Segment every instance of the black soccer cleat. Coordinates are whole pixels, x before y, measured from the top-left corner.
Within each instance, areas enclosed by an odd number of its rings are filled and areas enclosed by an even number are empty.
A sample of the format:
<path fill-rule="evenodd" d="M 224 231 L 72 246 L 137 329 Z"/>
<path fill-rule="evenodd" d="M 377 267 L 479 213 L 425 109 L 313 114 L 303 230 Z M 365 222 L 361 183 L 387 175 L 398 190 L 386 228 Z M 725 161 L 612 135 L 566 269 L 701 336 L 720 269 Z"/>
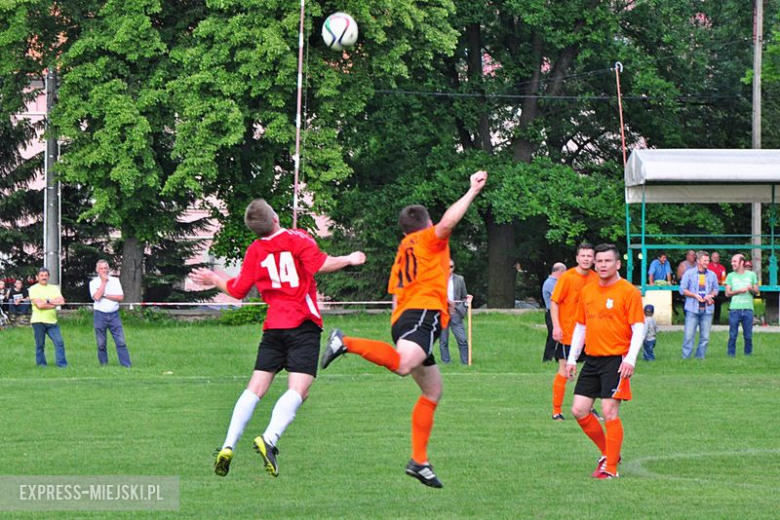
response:
<path fill-rule="evenodd" d="M 592 408 L 590 412 L 591 414 L 595 416 L 596 419 L 603 422 L 604 421 L 604 417 L 601 415 L 599 413 L 595 408 Z"/>
<path fill-rule="evenodd" d="M 266 442 L 262 436 L 259 436 L 254 439 L 254 449 L 263 458 L 266 471 L 273 477 L 277 477 L 279 473 L 277 460 L 276 458 L 279 452 L 277 447 L 273 446 Z"/>
<path fill-rule="evenodd" d="M 552 420 L 558 421 L 562 421 L 565 420 L 565 419 L 562 413 L 557 413 L 559 414 L 555 414 L 552 416 Z"/>
<path fill-rule="evenodd" d="M 434 472 L 430 463 L 424 464 L 417 464 L 414 460 L 410 460 L 406 468 L 406 474 L 418 479 L 422 483 L 427 486 L 437 488 L 442 488 L 443 485 Z"/>
<path fill-rule="evenodd" d="M 328 341 L 320 361 L 321 370 L 327 368 L 333 360 L 347 353 L 347 350 L 343 342 L 343 334 L 337 327 L 331 331 Z"/>

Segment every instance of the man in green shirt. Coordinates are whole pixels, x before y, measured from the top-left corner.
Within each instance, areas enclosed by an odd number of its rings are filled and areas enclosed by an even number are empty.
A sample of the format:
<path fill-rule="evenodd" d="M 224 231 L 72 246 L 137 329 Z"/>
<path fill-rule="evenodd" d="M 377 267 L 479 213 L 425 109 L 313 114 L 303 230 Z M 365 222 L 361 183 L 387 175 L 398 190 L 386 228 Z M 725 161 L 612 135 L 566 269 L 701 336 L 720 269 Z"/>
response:
<path fill-rule="evenodd" d="M 752 354 L 753 298 L 759 291 L 757 277 L 754 272 L 746 269 L 744 255 L 736 254 L 731 258 L 732 272 L 728 274 L 725 284 L 725 295 L 731 298 L 729 310 L 729 337 L 727 351 L 728 356 L 735 357 L 736 353 L 736 341 L 740 323 L 742 324 L 744 341 L 744 352 L 746 356 Z"/>
<path fill-rule="evenodd" d="M 48 284 L 50 273 L 47 268 L 40 268 L 36 278 L 38 283 L 29 288 L 29 294 L 32 305 L 32 316 L 30 321 L 34 331 L 36 350 L 36 365 L 41 366 L 47 366 L 44 350 L 46 334 L 51 339 L 55 347 L 56 365 L 61 368 L 67 367 L 64 343 L 57 321 L 56 307 L 66 303 L 58 286 Z"/>

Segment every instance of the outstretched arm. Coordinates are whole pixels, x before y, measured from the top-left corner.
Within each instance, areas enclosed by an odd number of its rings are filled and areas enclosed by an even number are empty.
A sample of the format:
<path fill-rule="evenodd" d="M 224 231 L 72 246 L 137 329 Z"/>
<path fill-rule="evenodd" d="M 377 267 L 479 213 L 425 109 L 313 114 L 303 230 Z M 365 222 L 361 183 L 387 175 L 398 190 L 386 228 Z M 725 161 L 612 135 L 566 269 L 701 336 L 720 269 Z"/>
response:
<path fill-rule="evenodd" d="M 365 253 L 358 251 L 348 255 L 335 257 L 328 256 L 324 263 L 317 272 L 320 273 L 325 273 L 337 271 L 345 267 L 353 265 L 360 265 L 364 263 L 366 259 Z"/>
<path fill-rule="evenodd" d="M 190 278 L 199 285 L 207 287 L 213 286 L 225 293 L 229 294 L 227 287 L 227 280 L 224 279 L 215 272 L 205 268 L 197 268 L 191 273 Z"/>
<path fill-rule="evenodd" d="M 470 179 L 471 185 L 466 194 L 448 208 L 441 220 L 435 227 L 435 234 L 440 239 L 446 239 L 451 235 L 452 231 L 465 214 L 472 202 L 481 191 L 487 179 L 488 174 L 484 171 L 479 171 L 471 175 Z"/>

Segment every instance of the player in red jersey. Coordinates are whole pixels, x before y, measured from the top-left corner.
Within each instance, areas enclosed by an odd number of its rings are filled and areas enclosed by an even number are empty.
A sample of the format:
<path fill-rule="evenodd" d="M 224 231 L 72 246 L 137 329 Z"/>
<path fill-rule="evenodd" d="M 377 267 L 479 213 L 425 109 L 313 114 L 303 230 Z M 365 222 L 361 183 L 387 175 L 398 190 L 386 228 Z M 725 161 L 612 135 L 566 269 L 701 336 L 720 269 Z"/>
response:
<path fill-rule="evenodd" d="M 270 475 L 276 477 L 278 473 L 276 442 L 294 418 L 316 376 L 323 320 L 317 305 L 315 273 L 335 271 L 351 265 L 363 264 L 366 256 L 361 252 L 354 252 L 347 256 L 332 257 L 319 250 L 317 244 L 305 231 L 282 229 L 277 214 L 263 199 L 256 199 L 247 206 L 244 219 L 246 226 L 259 237 L 247 248 L 239 276 L 228 280 L 207 269 L 196 269 L 190 276 L 195 282 L 205 286 L 214 286 L 234 298 L 243 299 L 254 285 L 268 305 L 267 315 L 263 325 L 263 334 L 258 350 L 254 371 L 246 389 L 236 403 L 226 437 L 215 462 L 215 473 L 223 477 L 228 473 L 234 449 L 252 415 L 257 404 L 267 391 L 278 371 L 285 369 L 288 373 L 288 390 L 277 400 L 265 433 L 253 439 L 255 450 L 263 457 L 266 469 Z"/>
<path fill-rule="evenodd" d="M 385 342 L 345 336 L 336 328 L 332 331 L 321 359 L 321 368 L 326 368 L 335 358 L 348 352 L 356 354 L 401 376 L 412 375 L 422 392 L 412 412 L 412 457 L 406 468 L 406 473 L 428 486 L 441 488 L 442 484 L 435 474 L 428 460 L 427 447 L 433 424 L 434 413 L 442 393 L 442 378 L 433 356 L 433 345 L 449 319 L 447 289 L 450 255 L 448 241 L 453 229 L 462 218 L 472 202 L 481 191 L 487 179 L 487 172 L 479 171 L 470 176 L 470 190 L 445 212 L 440 222 L 434 226 L 426 209 L 422 206 L 408 206 L 401 211 L 399 223 L 405 235 L 399 246 L 388 285 L 388 292 L 393 295 L 394 308 L 391 319 L 393 339 L 397 349 Z"/>
<path fill-rule="evenodd" d="M 602 480 L 619 477 L 617 470 L 623 441 L 623 428 L 619 413 L 621 402 L 631 399 L 629 379 L 633 374 L 637 356 L 643 344 L 644 334 L 644 313 L 641 295 L 638 289 L 618 275 L 621 264 L 618 249 L 613 244 L 602 244 L 595 247 L 595 266 L 599 279 L 598 283 L 586 285 L 582 290 L 576 316 L 576 323 L 566 367 L 569 376 L 572 380 L 577 372 L 576 364 L 584 342 L 586 357 L 574 391 L 572 413 L 585 433 L 602 452 L 593 476 Z M 595 398 L 600 398 L 604 421 L 604 429 L 591 412 Z"/>

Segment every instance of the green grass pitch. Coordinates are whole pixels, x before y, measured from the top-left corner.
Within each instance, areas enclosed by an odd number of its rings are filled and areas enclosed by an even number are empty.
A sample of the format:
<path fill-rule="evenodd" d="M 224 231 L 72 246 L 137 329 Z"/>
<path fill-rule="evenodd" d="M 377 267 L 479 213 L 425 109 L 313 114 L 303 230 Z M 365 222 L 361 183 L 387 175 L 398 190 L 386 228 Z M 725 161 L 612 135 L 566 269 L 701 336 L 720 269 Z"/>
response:
<path fill-rule="evenodd" d="M 179 512 L 46 512 L 45 518 L 421 518 L 777 518 L 780 500 L 776 485 L 780 482 L 780 336 L 755 332 L 753 358 L 726 358 L 726 332 L 714 332 L 706 361 L 680 360 L 681 332 L 659 333 L 656 363 L 639 362 L 632 385 L 634 400 L 621 408 L 625 431 L 620 480 L 600 481 L 590 478 L 598 453 L 569 414 L 572 385 L 567 388 L 563 423 L 550 420 L 551 387 L 555 366 L 540 363 L 545 331 L 541 312 L 521 315 L 481 314 L 474 316 L 474 366 L 443 365 L 445 392 L 437 412 L 428 454 L 445 486 L 442 490 L 427 488 L 403 473 L 410 454 L 410 414 L 418 393 L 412 379 L 398 377 L 350 355 L 320 374 L 309 397 L 279 443 L 280 477 L 269 478 L 251 447 L 252 438 L 264 430 L 276 398 L 285 390 L 286 378 L 282 374 L 257 409 L 239 445 L 228 477 L 214 476 L 212 451 L 222 442 L 234 404 L 252 372 L 260 326 L 228 327 L 213 324 L 125 325 L 134 368 L 126 371 L 117 366 L 113 343 L 109 340 L 110 367 L 98 368 L 91 326 L 65 321 L 62 325 L 70 367 L 65 370 L 55 368 L 51 343 L 47 342 L 48 369 L 35 368 L 32 332 L 29 328 L 0 331 L 0 426 L 3 442 L 0 475 L 161 475 L 181 477 Z M 348 334 L 389 340 L 389 316 L 364 315 L 326 316 L 326 330 L 337 325 Z M 0 512 L 3 518 L 43 518 L 40 512 Z"/>

